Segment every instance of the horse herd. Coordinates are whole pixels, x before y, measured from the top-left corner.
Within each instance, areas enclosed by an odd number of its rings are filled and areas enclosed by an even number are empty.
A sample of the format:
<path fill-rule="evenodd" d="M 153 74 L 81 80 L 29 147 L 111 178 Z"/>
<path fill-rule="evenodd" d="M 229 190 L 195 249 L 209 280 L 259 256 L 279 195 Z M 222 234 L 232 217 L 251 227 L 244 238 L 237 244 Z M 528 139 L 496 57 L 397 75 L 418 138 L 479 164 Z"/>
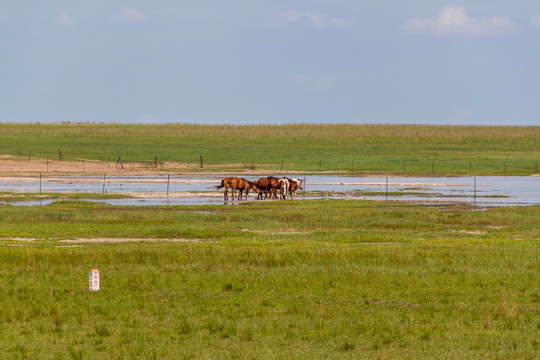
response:
<path fill-rule="evenodd" d="M 239 190 L 238 200 L 242 200 L 242 193 L 247 201 L 247 196 L 250 190 L 258 193 L 257 199 L 269 198 L 274 199 L 278 199 L 277 195 L 278 189 L 280 193 L 280 199 L 285 199 L 289 196 L 292 200 L 296 196 L 296 192 L 303 189 L 302 181 L 296 178 L 292 179 L 287 177 L 277 177 L 270 176 L 266 177 L 262 177 L 256 181 L 252 182 L 242 178 L 232 177 L 228 177 L 222 180 L 220 185 L 214 187 L 216 190 L 225 187 L 224 194 L 224 200 L 228 201 L 228 191 L 230 187 L 232 191 L 232 200 L 235 201 L 235 191 Z"/>

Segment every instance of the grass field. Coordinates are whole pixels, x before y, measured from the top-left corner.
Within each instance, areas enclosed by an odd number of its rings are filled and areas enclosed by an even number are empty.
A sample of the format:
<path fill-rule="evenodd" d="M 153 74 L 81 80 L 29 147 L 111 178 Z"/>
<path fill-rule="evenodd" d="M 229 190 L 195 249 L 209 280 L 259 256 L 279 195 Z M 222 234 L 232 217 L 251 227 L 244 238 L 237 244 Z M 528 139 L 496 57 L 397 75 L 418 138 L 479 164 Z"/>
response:
<path fill-rule="evenodd" d="M 0 206 L 0 359 L 469 359 L 536 359 L 540 353 L 539 206 L 481 209 L 457 205 L 436 206 L 353 200 L 330 200 L 251 202 L 233 206 L 216 205 L 151 207 L 121 207 L 83 201 L 88 198 L 111 198 L 114 194 L 38 194 L 48 198 L 68 199 L 45 206 Z M 66 124 L 0 124 L 0 160 L 16 159 L 26 171 L 37 166 L 34 159 L 62 162 L 98 161 L 112 164 L 120 157 L 133 165 L 158 160 L 172 164 L 189 164 L 181 171 L 204 172 L 260 170 L 273 173 L 278 170 L 385 175 L 528 175 L 536 173 L 540 156 L 540 127 L 493 127 L 332 125 L 234 126 Z M 88 271 L 94 268 L 100 269 L 102 285 L 99 292 L 88 291 Z M 3 200 L 32 199 L 36 194 L 1 193 Z M 179 167 L 159 168 L 154 172 L 174 173 Z"/>
<path fill-rule="evenodd" d="M 173 124 L 167 125 L 60 124 L 0 124 L 0 155 L 10 155 L 26 161 L 36 158 L 67 161 L 94 160 L 115 163 L 120 157 L 125 162 L 154 162 L 156 156 L 160 161 L 192 164 L 188 171 L 236 171 L 250 169 L 274 171 L 283 169 L 304 172 L 332 172 L 362 174 L 457 175 L 529 175 L 538 172 L 538 162 L 540 158 L 540 127 L 419 126 L 415 125 L 256 125 L 250 126 Z M 199 167 L 202 156 L 203 168 Z"/>
<path fill-rule="evenodd" d="M 202 358 L 241 359 L 288 358 L 295 359 L 421 359 L 535 359 L 540 351 L 540 328 L 539 237 L 540 207 L 505 207 L 480 211 L 467 207 L 408 205 L 383 202 L 336 200 L 243 203 L 239 206 L 116 207 L 80 201 L 64 201 L 41 207 L 0 206 L 0 334 L 0 359 L 110 359 L 155 358 L 198 359 Z M 88 270 L 100 268 L 102 285 L 100 292 L 88 292 Z M 133 239 L 133 242 L 90 242 L 97 238 Z M 173 241 L 142 241 L 146 239 L 177 239 Z"/>

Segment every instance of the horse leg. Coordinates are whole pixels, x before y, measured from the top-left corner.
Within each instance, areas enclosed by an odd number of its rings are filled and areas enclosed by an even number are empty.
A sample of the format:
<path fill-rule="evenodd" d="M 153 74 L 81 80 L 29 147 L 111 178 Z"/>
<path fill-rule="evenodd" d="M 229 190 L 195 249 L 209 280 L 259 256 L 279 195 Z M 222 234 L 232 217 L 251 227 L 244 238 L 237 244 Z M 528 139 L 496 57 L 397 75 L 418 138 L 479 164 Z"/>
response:
<path fill-rule="evenodd" d="M 224 195 L 224 201 L 227 201 L 228 199 L 228 188 L 229 187 L 225 186 Z"/>

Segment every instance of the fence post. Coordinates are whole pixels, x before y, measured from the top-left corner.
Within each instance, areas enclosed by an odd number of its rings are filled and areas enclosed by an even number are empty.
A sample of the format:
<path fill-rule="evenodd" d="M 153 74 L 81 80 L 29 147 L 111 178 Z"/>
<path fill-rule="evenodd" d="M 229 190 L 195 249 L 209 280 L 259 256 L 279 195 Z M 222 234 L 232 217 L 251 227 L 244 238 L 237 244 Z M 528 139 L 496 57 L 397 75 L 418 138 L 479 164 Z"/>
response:
<path fill-rule="evenodd" d="M 200 155 L 200 168 L 203 168 L 203 157 L 204 156 Z"/>
<path fill-rule="evenodd" d="M 42 191 L 42 175 L 40 172 L 40 177 L 39 190 L 40 194 Z"/>
<path fill-rule="evenodd" d="M 105 184 L 106 178 L 106 174 L 104 174 L 103 181 L 103 185 L 102 192 L 104 195 L 105 189 Z"/>
<path fill-rule="evenodd" d="M 321 159 L 319 162 L 319 172 L 321 172 Z"/>
<path fill-rule="evenodd" d="M 170 174 L 168 174 L 167 177 L 167 198 L 169 195 L 169 188 L 170 178 Z"/>
<path fill-rule="evenodd" d="M 281 162 L 281 173 L 283 173 L 283 159 Z"/>
<path fill-rule="evenodd" d="M 476 177 L 474 177 L 474 204 L 476 204 Z"/>
<path fill-rule="evenodd" d="M 388 199 L 388 177 L 386 177 L 386 202 Z"/>
<path fill-rule="evenodd" d="M 306 183 L 305 177 L 303 179 L 303 200 L 305 200 Z"/>

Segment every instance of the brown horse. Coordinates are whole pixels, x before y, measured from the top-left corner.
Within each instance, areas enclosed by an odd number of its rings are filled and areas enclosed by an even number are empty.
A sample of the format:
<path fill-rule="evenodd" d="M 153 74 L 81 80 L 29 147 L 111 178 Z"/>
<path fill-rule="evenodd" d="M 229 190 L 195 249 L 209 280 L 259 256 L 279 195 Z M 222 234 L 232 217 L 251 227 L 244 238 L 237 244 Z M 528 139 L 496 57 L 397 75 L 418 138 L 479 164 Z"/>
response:
<path fill-rule="evenodd" d="M 292 179 L 290 179 L 288 178 L 290 184 L 289 191 L 289 192 L 291 199 L 293 199 L 297 196 L 296 195 L 297 190 L 303 190 L 302 181 L 296 178 Z"/>
<path fill-rule="evenodd" d="M 277 199 L 277 191 L 279 188 L 280 192 L 280 199 L 286 199 L 287 193 L 289 190 L 289 180 L 286 178 L 282 178 L 268 177 L 268 178 L 270 185 L 269 184 L 271 194 L 271 198 Z"/>
<path fill-rule="evenodd" d="M 257 185 L 254 183 L 243 178 L 227 177 L 221 181 L 220 185 L 213 188 L 218 189 L 225 187 L 224 196 L 224 200 L 227 201 L 228 199 L 228 189 L 231 188 L 232 190 L 232 200 L 235 201 L 235 192 L 238 188 L 239 192 L 238 200 L 242 200 L 242 194 L 245 189 L 245 200 L 247 200 L 247 196 L 250 190 L 257 192 Z"/>
<path fill-rule="evenodd" d="M 257 199 L 263 199 L 263 195 L 266 199 L 271 190 L 270 185 L 270 178 L 268 177 L 262 177 L 255 182 L 257 186 L 259 193 L 257 197 Z"/>

